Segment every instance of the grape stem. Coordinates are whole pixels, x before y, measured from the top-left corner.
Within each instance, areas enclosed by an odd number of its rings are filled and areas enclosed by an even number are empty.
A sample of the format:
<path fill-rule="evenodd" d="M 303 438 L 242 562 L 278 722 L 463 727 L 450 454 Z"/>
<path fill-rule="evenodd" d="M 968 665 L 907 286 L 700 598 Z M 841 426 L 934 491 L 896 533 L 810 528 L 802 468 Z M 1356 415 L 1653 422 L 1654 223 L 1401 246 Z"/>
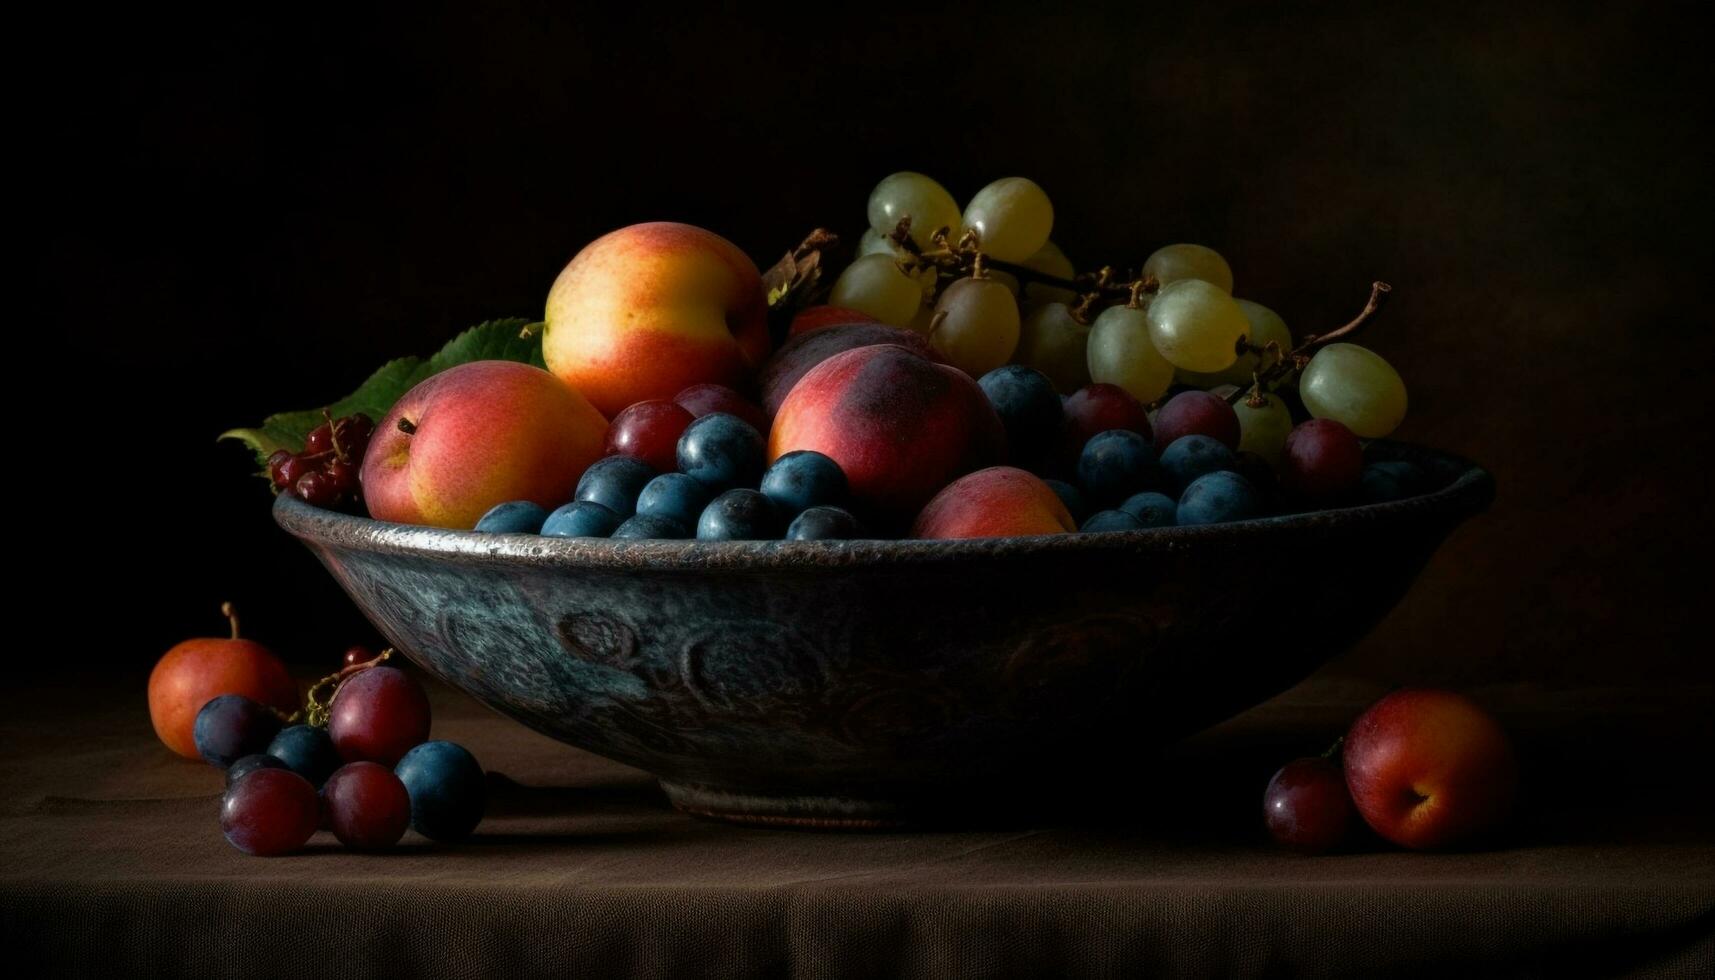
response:
<path fill-rule="evenodd" d="M 313 727 L 323 727 L 327 724 L 332 701 L 339 687 L 351 676 L 368 668 L 381 665 L 391 657 L 394 652 L 392 648 L 387 648 L 371 660 L 342 667 L 339 671 L 322 678 L 312 685 L 306 695 L 305 721 Z M 324 701 L 320 694 L 324 688 L 329 688 Z"/>
<path fill-rule="evenodd" d="M 234 604 L 228 601 L 221 604 L 221 612 L 229 620 L 230 634 L 230 640 L 240 640 L 240 621 Z"/>
<path fill-rule="evenodd" d="M 974 230 L 966 230 L 957 243 L 949 241 L 950 229 L 942 227 L 930 238 L 937 248 L 924 251 L 910 236 L 911 219 L 908 214 L 902 218 L 887 238 L 918 261 L 951 275 L 968 274 L 974 276 L 977 269 L 1004 272 L 1021 282 L 1050 286 L 1082 294 L 1095 292 L 1098 298 L 1129 300 L 1133 294 L 1132 283 L 1112 283 L 1112 269 L 1106 266 L 1100 274 L 1069 279 L 1042 272 L 1026 265 L 999 260 L 980 250 L 980 239 Z M 1141 279 L 1143 292 L 1153 292 L 1157 285 L 1152 276 Z"/>
<path fill-rule="evenodd" d="M 1293 373 L 1302 371 L 1309 362 L 1314 351 L 1326 344 L 1356 332 L 1378 313 L 1385 299 L 1392 291 L 1391 285 L 1382 281 L 1374 281 L 1370 295 L 1363 309 L 1349 322 L 1325 334 L 1307 336 L 1302 343 L 1283 355 L 1274 364 L 1261 368 L 1253 374 L 1253 385 L 1240 388 L 1227 397 L 1229 404 L 1236 404 L 1242 399 L 1261 399 L 1270 391 L 1268 387 L 1280 382 Z"/>

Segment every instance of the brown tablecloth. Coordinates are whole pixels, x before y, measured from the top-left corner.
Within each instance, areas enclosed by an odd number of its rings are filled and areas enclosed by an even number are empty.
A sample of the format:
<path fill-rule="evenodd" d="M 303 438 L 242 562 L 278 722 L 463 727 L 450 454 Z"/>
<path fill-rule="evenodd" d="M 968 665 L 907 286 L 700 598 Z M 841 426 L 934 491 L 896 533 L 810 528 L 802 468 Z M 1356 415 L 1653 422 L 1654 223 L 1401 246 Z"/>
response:
<path fill-rule="evenodd" d="M 1480 692 L 1517 734 L 1526 762 L 1528 803 L 1501 847 L 1476 853 L 1423 855 L 1366 843 L 1353 852 L 1307 859 L 1271 848 L 1259 832 L 1261 786 L 1282 759 L 1322 749 L 1378 688 L 1325 676 L 1115 778 L 1111 805 L 1084 809 L 1050 825 L 911 833 L 833 834 L 739 828 L 674 813 L 646 775 L 548 740 L 437 688 L 435 735 L 466 743 L 492 772 L 491 810 L 474 841 L 448 848 L 410 834 L 393 854 L 350 854 L 324 833 L 299 857 L 250 859 L 223 842 L 215 815 L 222 774 L 172 756 L 151 737 L 139 682 L 63 682 L 11 688 L 0 711 L 0 911 L 8 963 L 55 975 L 127 972 L 296 976 L 610 974 L 657 976 L 1040 975 L 1344 973 L 1375 975 L 1481 973 L 1710 975 L 1715 966 L 1715 823 L 1708 777 L 1711 691 Z"/>

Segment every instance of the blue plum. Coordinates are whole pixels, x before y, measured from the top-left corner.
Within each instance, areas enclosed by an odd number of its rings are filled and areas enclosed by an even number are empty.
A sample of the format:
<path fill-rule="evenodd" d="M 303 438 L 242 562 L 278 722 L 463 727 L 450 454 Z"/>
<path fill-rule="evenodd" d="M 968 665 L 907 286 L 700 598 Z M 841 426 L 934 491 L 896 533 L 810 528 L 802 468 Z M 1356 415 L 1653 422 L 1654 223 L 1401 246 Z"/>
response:
<path fill-rule="evenodd" d="M 193 737 L 196 748 L 205 761 L 224 769 L 242 757 L 264 751 L 280 729 L 283 722 L 272 708 L 239 694 L 224 694 L 211 699 L 199 710 L 194 722 Z"/>
<path fill-rule="evenodd" d="M 792 517 L 814 506 L 837 506 L 845 502 L 848 490 L 847 478 L 839 465 L 824 454 L 810 450 L 798 450 L 784 454 L 774 461 L 762 478 L 760 489 L 776 506 L 782 516 Z"/>
<path fill-rule="evenodd" d="M 1080 530 L 1087 533 L 1111 531 L 1125 531 L 1141 529 L 1143 526 L 1135 516 L 1123 510 L 1113 509 L 1101 511 L 1093 515 L 1081 525 Z"/>
<path fill-rule="evenodd" d="M 575 501 L 590 501 L 601 505 L 622 518 L 634 515 L 637 498 L 642 489 L 655 475 L 655 471 L 646 464 L 629 456 L 613 455 L 602 458 L 590 466 L 579 480 L 574 497 Z"/>
<path fill-rule="evenodd" d="M 742 488 L 726 490 L 705 508 L 698 520 L 696 537 L 700 540 L 716 541 L 776 539 L 780 536 L 780 517 L 772 501 L 759 491 Z"/>
<path fill-rule="evenodd" d="M 1176 519 L 1179 525 L 1200 525 L 1242 520 L 1258 515 L 1261 510 L 1261 502 L 1255 488 L 1238 473 L 1223 470 L 1203 475 L 1192 482 L 1182 494 L 1177 506 Z"/>
<path fill-rule="evenodd" d="M 687 528 L 693 527 L 712 496 L 708 487 L 694 478 L 682 473 L 667 473 L 656 477 L 647 484 L 639 494 L 636 507 L 638 515 L 669 518 Z"/>
<path fill-rule="evenodd" d="M 1151 488 L 1159 482 L 1159 469 L 1156 454 L 1149 441 L 1139 433 L 1123 429 L 1115 429 L 1102 432 L 1089 439 L 1079 457 L 1077 468 L 1078 479 L 1087 497 L 1096 505 L 1111 506 L 1138 492 Z"/>
<path fill-rule="evenodd" d="M 1169 489 L 1179 494 L 1197 478 L 1208 473 L 1235 469 L 1235 456 L 1230 448 L 1218 440 L 1207 435 L 1191 434 L 1182 436 L 1170 444 L 1160 455 L 1159 462 L 1163 477 Z"/>
<path fill-rule="evenodd" d="M 268 745 L 266 752 L 283 762 L 290 769 L 310 782 L 313 786 L 320 787 L 332 773 L 342 765 L 343 761 L 326 729 L 305 724 L 297 724 L 281 730 Z"/>
<path fill-rule="evenodd" d="M 434 740 L 419 744 L 407 752 L 395 767 L 394 773 L 404 785 L 410 800 L 411 824 L 423 836 L 439 841 L 454 841 L 468 836 L 480 822 L 485 808 L 486 794 L 483 770 L 469 751 L 450 741 Z"/>
<path fill-rule="evenodd" d="M 683 539 L 691 536 L 687 527 L 672 519 L 653 515 L 636 515 L 627 519 L 614 530 L 610 537 L 617 540 L 626 539 Z"/>
<path fill-rule="evenodd" d="M 978 383 L 1001 420 L 1007 436 L 1011 458 L 1018 465 L 1037 463 L 1046 458 L 1058 439 L 1063 417 L 1063 402 L 1050 379 L 1040 371 L 1021 365 L 1004 365 L 983 375 Z"/>
<path fill-rule="evenodd" d="M 1176 522 L 1177 501 L 1159 492 L 1146 491 L 1129 497 L 1121 504 L 1120 509 L 1135 518 L 1142 527 L 1158 527 L 1173 526 Z"/>
<path fill-rule="evenodd" d="M 736 416 L 719 412 L 698 417 L 683 433 L 677 447 L 677 460 L 680 471 L 700 481 L 715 491 L 739 487 L 755 487 L 761 475 L 766 457 L 765 441 L 757 429 Z"/>
<path fill-rule="evenodd" d="M 474 529 L 480 532 L 500 534 L 508 533 L 531 534 L 539 533 L 548 514 L 545 508 L 531 501 L 517 500 L 500 503 L 486 512 L 476 523 Z"/>
<path fill-rule="evenodd" d="M 558 508 L 547 516 L 540 533 L 544 536 L 604 538 L 610 536 L 622 521 L 622 517 L 595 501 L 574 501 Z"/>
<path fill-rule="evenodd" d="M 792 521 L 785 534 L 786 540 L 840 540 L 856 538 L 860 533 L 860 525 L 854 516 L 843 508 L 831 506 L 816 506 L 805 510 Z"/>

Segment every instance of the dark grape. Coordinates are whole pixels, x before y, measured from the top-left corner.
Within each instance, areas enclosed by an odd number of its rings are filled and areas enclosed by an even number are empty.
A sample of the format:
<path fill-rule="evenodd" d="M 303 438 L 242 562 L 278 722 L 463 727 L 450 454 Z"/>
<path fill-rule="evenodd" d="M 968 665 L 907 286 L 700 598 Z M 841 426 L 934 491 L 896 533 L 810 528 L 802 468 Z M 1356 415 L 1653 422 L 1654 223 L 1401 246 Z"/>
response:
<path fill-rule="evenodd" d="M 439 841 L 457 840 L 469 835 L 481 820 L 486 798 L 483 771 L 475 758 L 465 748 L 450 742 L 437 740 L 423 743 L 406 754 L 394 769 L 409 794 L 412 826 L 423 836 Z"/>
<path fill-rule="evenodd" d="M 195 745 L 203 759 L 213 765 L 226 768 L 242 757 L 264 751 L 281 728 L 282 722 L 273 709 L 242 695 L 225 693 L 205 703 L 196 716 L 193 731 Z"/>
<path fill-rule="evenodd" d="M 1063 416 L 1062 400 L 1049 378 L 1038 370 L 1022 365 L 1005 365 L 983 374 L 978 384 L 1001 420 L 1007 436 L 1010 455 L 1017 465 L 1030 465 L 1044 460 L 1051 451 L 1059 434 Z"/>
<path fill-rule="evenodd" d="M 1079 389 L 1066 397 L 1063 403 L 1064 420 L 1061 435 L 1061 454 L 1068 465 L 1075 465 L 1087 443 L 1098 434 L 1113 430 L 1125 430 L 1139 434 L 1146 442 L 1152 438 L 1152 428 L 1147 411 L 1139 401 L 1124 389 L 1112 384 L 1094 383 Z"/>
<path fill-rule="evenodd" d="M 532 501 L 514 500 L 498 504 L 486 512 L 476 523 L 474 529 L 479 532 L 502 534 L 510 533 L 525 534 L 538 534 L 548 516 L 546 509 Z"/>
<path fill-rule="evenodd" d="M 226 785 L 228 789 L 244 776 L 259 769 L 269 768 L 274 769 L 288 769 L 285 763 L 273 756 L 262 753 L 256 753 L 243 756 L 231 764 L 226 771 Z"/>
<path fill-rule="evenodd" d="M 267 753 L 282 761 L 289 769 L 303 777 L 315 786 L 320 786 L 342 762 L 325 728 L 299 724 L 283 728 L 268 745 Z"/>
<path fill-rule="evenodd" d="M 668 518 L 688 528 L 695 526 L 698 518 L 712 497 L 709 488 L 694 478 L 674 471 L 657 476 L 642 489 L 637 500 L 638 515 Z"/>
<path fill-rule="evenodd" d="M 657 474 L 646 463 L 628 456 L 607 456 L 593 463 L 580 478 L 574 496 L 576 501 L 587 501 L 599 504 L 622 518 L 633 515 L 639 492 Z"/>
<path fill-rule="evenodd" d="M 1190 484 L 1181 496 L 1176 509 L 1176 524 L 1186 526 L 1219 523 L 1247 519 L 1260 514 L 1260 500 L 1255 489 L 1244 478 L 1233 472 L 1222 470 L 1199 477 Z"/>
<path fill-rule="evenodd" d="M 345 679 L 335 692 L 329 711 L 328 733 L 340 757 L 346 761 L 372 761 L 391 767 L 411 748 L 427 739 L 431 723 L 429 702 L 421 686 L 412 676 L 395 667 L 377 666 L 360 671 Z"/>
<path fill-rule="evenodd" d="M 676 466 L 677 444 L 685 429 L 691 424 L 695 417 L 690 411 L 675 402 L 662 399 L 638 402 L 622 410 L 613 420 L 607 432 L 607 452 L 637 458 L 658 472 L 672 472 Z"/>
<path fill-rule="evenodd" d="M 1154 420 L 1154 441 L 1158 448 L 1165 449 L 1184 436 L 1194 434 L 1204 435 L 1217 440 L 1231 449 L 1237 450 L 1240 438 L 1240 428 L 1237 415 L 1225 400 L 1207 391 L 1189 390 L 1173 396 L 1158 411 Z"/>
<path fill-rule="evenodd" d="M 757 429 L 736 416 L 724 413 L 713 413 L 699 418 L 686 429 L 677 446 L 678 469 L 717 491 L 734 488 L 748 488 L 756 486 L 762 473 L 766 454 L 765 440 Z"/>
<path fill-rule="evenodd" d="M 1174 499 L 1157 492 L 1143 492 L 1127 498 L 1118 508 L 1134 517 L 1142 527 L 1159 527 L 1172 526 L 1177 523 L 1176 513 L 1178 504 Z"/>
<path fill-rule="evenodd" d="M 785 534 L 786 540 L 840 540 L 856 538 L 862 531 L 854 515 L 842 508 L 829 506 L 817 506 L 805 510 L 792 521 Z"/>
<path fill-rule="evenodd" d="M 1124 510 L 1103 510 L 1088 518 L 1079 529 L 1084 532 L 1125 531 L 1141 529 L 1143 526 L 1136 517 Z"/>
<path fill-rule="evenodd" d="M 813 506 L 837 506 L 844 503 L 848 489 L 846 476 L 838 464 L 824 454 L 810 450 L 798 450 L 783 454 L 771 464 L 762 479 L 760 489 L 775 505 L 781 515 L 790 518 Z"/>
<path fill-rule="evenodd" d="M 778 538 L 780 534 L 780 517 L 772 501 L 760 491 L 742 488 L 736 488 L 723 492 L 704 509 L 697 522 L 697 539 L 710 541 L 763 540 Z"/>
<path fill-rule="evenodd" d="M 1294 495 L 1313 504 L 1324 505 L 1341 502 L 1355 492 L 1361 479 L 1363 466 L 1362 448 L 1357 438 L 1346 426 L 1332 419 L 1312 419 L 1295 427 L 1288 436 L 1281 466 L 1282 483 Z"/>
<path fill-rule="evenodd" d="M 319 827 L 320 805 L 315 787 L 301 775 L 288 769 L 261 768 L 250 772 L 234 782 L 223 798 L 220 824 L 226 839 L 238 850 L 257 856 L 274 856 L 290 853 L 302 847 Z"/>
<path fill-rule="evenodd" d="M 1160 454 L 1160 467 L 1167 486 L 1173 493 L 1181 493 L 1195 479 L 1208 473 L 1233 469 L 1235 462 L 1234 452 L 1225 445 L 1212 437 L 1193 434 L 1178 438 Z"/>
<path fill-rule="evenodd" d="M 620 525 L 622 518 L 607 508 L 592 501 L 575 501 L 561 507 L 550 513 L 541 528 L 541 535 L 557 537 L 584 537 L 603 538 L 609 536 Z"/>
<path fill-rule="evenodd" d="M 1347 785 L 1339 766 L 1322 757 L 1298 758 L 1274 774 L 1265 791 L 1264 806 L 1265 825 L 1272 837 L 1281 844 L 1308 853 L 1319 853 L 1336 846 L 1346 835 L 1353 809 Z"/>
<path fill-rule="evenodd" d="M 1088 440 L 1078 460 L 1077 469 L 1078 480 L 1087 497 L 1095 504 L 1105 506 L 1116 504 L 1131 495 L 1155 484 L 1160 479 L 1156 455 L 1146 439 L 1134 430 L 1116 429 L 1100 433 Z"/>
<path fill-rule="evenodd" d="M 330 776 L 321 793 L 329 828 L 342 843 L 353 848 L 376 849 L 390 847 L 402 837 L 411 820 L 411 801 L 405 786 L 390 768 L 373 762 L 359 761 L 344 765 Z"/>
<path fill-rule="evenodd" d="M 615 529 L 611 536 L 613 539 L 628 540 L 655 539 L 683 539 L 692 537 L 690 530 L 685 526 L 669 518 L 647 515 L 636 515 L 626 520 Z"/>

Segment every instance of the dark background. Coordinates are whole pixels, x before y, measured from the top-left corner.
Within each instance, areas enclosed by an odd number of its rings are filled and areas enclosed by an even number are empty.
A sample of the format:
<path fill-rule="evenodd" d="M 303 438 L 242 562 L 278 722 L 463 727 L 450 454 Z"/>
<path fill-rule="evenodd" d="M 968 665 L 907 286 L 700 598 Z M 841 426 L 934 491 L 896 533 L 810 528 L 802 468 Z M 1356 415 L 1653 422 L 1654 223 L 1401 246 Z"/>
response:
<path fill-rule="evenodd" d="M 1497 474 L 1499 501 L 1448 543 L 1405 603 L 1338 666 L 1388 682 L 1602 684 L 1709 680 L 1711 333 L 1708 54 L 1694 5 L 1203 5 L 1008 14 L 1001 6 L 636 12 L 492 4 L 286 18 L 227 10 L 51 24 L 19 36 L 41 61 L 21 93 L 30 177 L 12 188 L 30 230 L 32 323 L 73 377 L 40 428 L 15 421 L 26 467 L 51 466 L 53 506 L 25 509 L 48 575 L 25 591 L 79 645 L 24 662 L 144 668 L 178 638 L 220 631 L 219 601 L 237 600 L 250 630 L 292 659 L 328 662 L 368 629 L 307 552 L 276 529 L 246 450 L 213 436 L 274 411 L 332 401 L 389 356 L 429 352 L 462 327 L 496 315 L 538 316 L 553 275 L 583 243 L 612 228 L 647 219 L 687 220 L 727 235 L 765 266 L 815 224 L 857 233 L 872 183 L 899 168 L 932 173 L 962 199 L 996 176 L 1030 175 L 1054 197 L 1057 240 L 1080 265 L 1136 264 L 1159 244 L 1187 239 L 1218 247 L 1235 266 L 1238 293 L 1276 308 L 1300 334 L 1344 322 L 1376 277 L 1397 287 L 1388 310 L 1363 338 L 1403 371 L 1413 400 L 1401 437 L 1470 455 Z M 1258 568 L 1257 588 L 1314 589 L 1285 566 Z M 21 389 L 61 376 L 14 359 Z"/>

